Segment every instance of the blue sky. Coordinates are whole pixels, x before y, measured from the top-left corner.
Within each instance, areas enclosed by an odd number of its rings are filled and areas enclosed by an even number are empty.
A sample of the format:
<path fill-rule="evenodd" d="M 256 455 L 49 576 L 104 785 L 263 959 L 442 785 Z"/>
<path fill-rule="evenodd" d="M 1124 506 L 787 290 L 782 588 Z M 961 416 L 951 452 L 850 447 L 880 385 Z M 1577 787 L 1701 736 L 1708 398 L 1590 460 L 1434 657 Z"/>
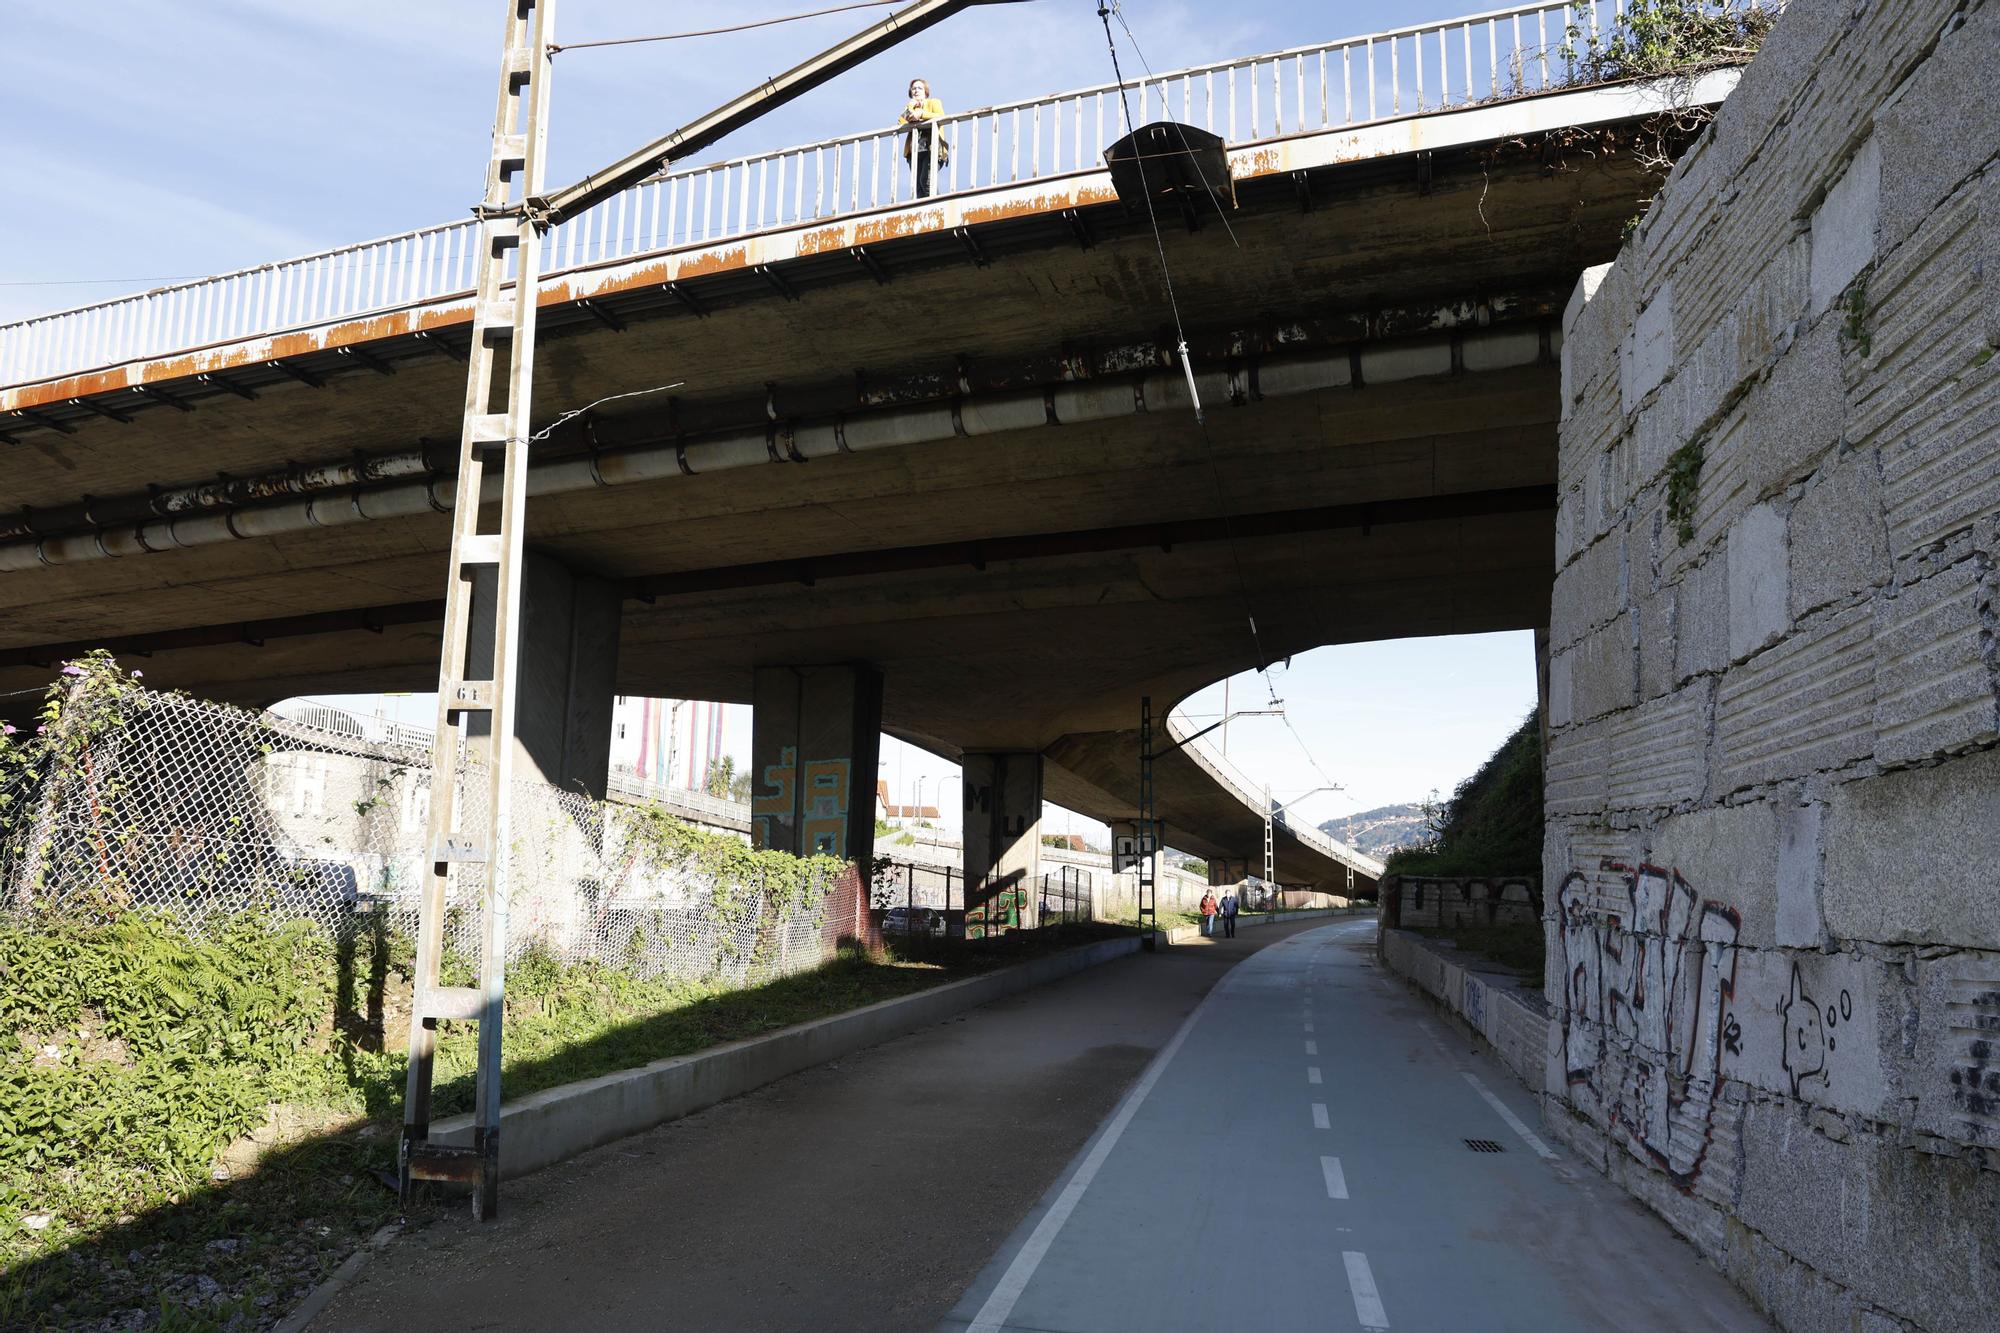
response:
<path fill-rule="evenodd" d="M 16 205 L 0 216 L 0 320 L 84 303 L 173 279 L 226 271 L 464 216 L 483 180 L 503 7 L 494 0 L 10 0 L 0 11 L 0 150 Z M 892 123 L 909 76 L 926 75 L 952 111 L 1103 82 L 1112 75 L 1094 0 L 1032 0 L 971 10 L 854 70 L 713 149 L 716 158 Z M 858 11 L 724 37 L 562 53 L 552 87 L 551 184 L 580 176 L 887 11 Z M 1329 40 L 1486 7 L 1466 0 L 1197 4 L 1126 0 L 1125 17 L 1155 70 Z M 823 7 L 829 0 L 703 0 L 669 5 L 628 0 L 561 0 L 558 42 L 692 30 Z"/>
<path fill-rule="evenodd" d="M 496 0 L 85 0 L 9 0 L 0 16 L 0 150 L 16 206 L 0 212 L 0 320 L 463 217 L 483 178 L 503 8 Z M 1530 637 L 1518 634 L 1323 648 L 1274 675 L 1298 737 L 1275 718 L 1245 719 L 1231 728 L 1230 758 L 1282 795 L 1322 784 L 1321 769 L 1347 792 L 1310 798 L 1300 809 L 1316 818 L 1450 789 L 1496 746 L 1534 701 Z M 890 123 L 909 77 L 924 75 L 952 111 L 1106 82 L 1111 72 L 1094 0 L 1033 0 L 972 10 L 857 69 L 711 150 L 713 159 Z M 553 87 L 551 184 L 610 160 L 868 21 L 868 10 L 728 36 L 561 54 Z M 1469 0 L 1280 0 L 1234 5 L 1125 0 L 1124 15 L 1154 70 L 1356 35 L 1486 8 Z M 818 8 L 829 0 L 715 0 L 667 5 L 628 0 L 560 0 L 558 42 L 690 30 Z M 892 741 L 883 772 L 908 799 L 922 776 L 928 801 L 952 766 Z M 725 740 L 734 754 L 748 751 L 748 709 L 735 709 Z M 1220 686 L 1188 701 L 1192 714 L 1218 711 Z M 1232 689 L 1232 702 L 1263 697 L 1255 678 Z M 404 700 L 416 720 L 428 720 L 429 706 Z"/>

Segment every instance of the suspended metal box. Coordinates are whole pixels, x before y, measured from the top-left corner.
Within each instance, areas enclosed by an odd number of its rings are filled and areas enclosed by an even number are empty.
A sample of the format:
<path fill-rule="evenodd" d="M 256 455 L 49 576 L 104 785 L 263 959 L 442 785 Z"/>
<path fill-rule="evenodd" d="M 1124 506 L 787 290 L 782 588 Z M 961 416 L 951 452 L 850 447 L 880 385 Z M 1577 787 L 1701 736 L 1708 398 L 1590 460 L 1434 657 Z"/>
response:
<path fill-rule="evenodd" d="M 1157 208 L 1163 201 L 1187 207 L 1204 198 L 1213 200 L 1218 209 L 1237 207 L 1225 142 L 1220 136 L 1174 121 L 1159 121 L 1141 127 L 1107 147 L 1104 156 L 1119 200 L 1133 207 L 1143 207 L 1149 191 Z"/>

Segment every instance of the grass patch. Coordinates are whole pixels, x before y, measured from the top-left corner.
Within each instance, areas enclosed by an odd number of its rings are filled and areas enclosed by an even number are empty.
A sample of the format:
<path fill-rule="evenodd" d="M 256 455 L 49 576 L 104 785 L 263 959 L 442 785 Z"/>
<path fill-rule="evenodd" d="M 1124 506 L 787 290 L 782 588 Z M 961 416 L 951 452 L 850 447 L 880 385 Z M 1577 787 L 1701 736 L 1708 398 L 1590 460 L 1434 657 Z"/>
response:
<path fill-rule="evenodd" d="M 0 1328 L 246 1329 L 273 1323 L 374 1230 L 402 1215 L 389 1185 L 400 1128 L 411 957 L 407 941 L 378 931 L 337 943 L 309 929 L 240 917 L 198 937 L 160 920 L 130 913 L 107 923 L 49 920 L 0 922 L 0 1259 Z M 503 1081 L 509 1098 L 858 1008 L 1130 930 L 1124 926 L 1074 925 L 980 941 L 908 940 L 880 952 L 849 951 L 822 967 L 746 989 L 644 980 L 595 965 L 566 966 L 532 952 L 510 967 Z M 441 1024 L 435 1103 L 438 1117 L 471 1109 L 475 1024 Z"/>
<path fill-rule="evenodd" d="M 1541 987 L 1545 968 L 1546 940 L 1540 923 L 1516 923 L 1490 926 L 1440 927 L 1416 927 L 1414 933 L 1448 942 L 1462 950 L 1477 954 L 1522 974 L 1524 982 L 1532 988 Z"/>

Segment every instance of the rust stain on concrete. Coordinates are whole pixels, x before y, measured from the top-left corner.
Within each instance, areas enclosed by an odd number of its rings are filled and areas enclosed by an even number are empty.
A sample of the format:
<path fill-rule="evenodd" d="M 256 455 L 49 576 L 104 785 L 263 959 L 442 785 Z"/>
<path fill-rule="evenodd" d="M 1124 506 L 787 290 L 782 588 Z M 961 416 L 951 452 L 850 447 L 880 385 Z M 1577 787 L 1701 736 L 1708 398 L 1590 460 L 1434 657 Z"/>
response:
<path fill-rule="evenodd" d="M 907 210 L 881 217 L 863 220 L 855 225 L 853 243 L 859 245 L 873 244 L 885 240 L 940 230 L 946 226 L 946 216 L 942 207 L 919 210 Z"/>
<path fill-rule="evenodd" d="M 712 250 L 688 257 L 682 261 L 679 267 L 679 278 L 684 278 L 744 268 L 748 262 L 748 246 L 739 245 L 730 248 Z"/>
<path fill-rule="evenodd" d="M 369 315 L 318 328 L 253 338 L 225 346 L 156 358 L 0 391 L 0 412 L 35 407 L 152 384 L 163 384 L 203 374 L 403 336 L 415 332 L 466 326 L 472 322 L 472 303 L 458 295 L 441 304 Z M 656 286 L 672 280 L 745 269 L 753 265 L 750 241 L 666 257 L 621 270 L 575 275 L 544 285 L 538 296 L 538 307 L 562 306 L 589 297 Z M 817 227 L 794 233 L 791 254 L 807 256 L 945 230 L 954 224 L 946 204 Z M 1116 193 L 1109 185 L 1078 185 L 980 206 L 962 207 L 957 225 L 973 225 L 1113 201 Z"/>

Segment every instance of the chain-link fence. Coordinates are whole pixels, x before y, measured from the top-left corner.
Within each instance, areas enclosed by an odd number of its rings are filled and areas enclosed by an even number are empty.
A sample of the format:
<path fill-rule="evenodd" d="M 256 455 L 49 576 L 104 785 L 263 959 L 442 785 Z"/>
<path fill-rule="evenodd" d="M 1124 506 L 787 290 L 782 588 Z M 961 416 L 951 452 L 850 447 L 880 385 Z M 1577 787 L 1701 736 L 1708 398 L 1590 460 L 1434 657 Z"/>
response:
<path fill-rule="evenodd" d="M 1095 880 L 1091 871 L 1064 865 L 1041 874 L 1028 889 L 1003 889 L 993 900 L 967 914 L 964 875 L 957 867 L 884 859 L 876 862 L 872 898 L 884 935 L 962 935 L 974 939 L 1012 929 L 1083 923 L 1097 918 Z M 1031 916 L 1025 911 L 1031 893 L 1035 910 Z"/>
<path fill-rule="evenodd" d="M 391 928 L 415 933 L 421 887 L 429 871 L 427 833 L 431 780 L 429 751 L 365 737 L 344 714 L 291 719 L 145 690 L 104 664 L 68 668 L 67 691 L 43 735 L 9 737 L 0 774 L 0 884 L 13 910 L 39 905 L 106 914 L 135 907 L 165 912 L 193 931 L 218 914 L 258 909 L 340 930 L 359 913 L 381 913 Z M 757 859 L 703 854 L 701 838 L 655 807 L 608 804 L 532 781 L 516 784 L 509 868 L 508 947 L 513 956 L 532 946 L 565 963 L 596 961 L 648 977 L 743 984 L 817 965 L 833 955 L 838 937 L 867 931 L 855 876 L 806 867 L 789 876 L 742 869 Z M 482 868 L 459 866 L 446 916 L 446 948 L 476 958 L 481 936 Z M 484 773 L 468 766 L 457 808 L 475 825 L 484 810 Z"/>

